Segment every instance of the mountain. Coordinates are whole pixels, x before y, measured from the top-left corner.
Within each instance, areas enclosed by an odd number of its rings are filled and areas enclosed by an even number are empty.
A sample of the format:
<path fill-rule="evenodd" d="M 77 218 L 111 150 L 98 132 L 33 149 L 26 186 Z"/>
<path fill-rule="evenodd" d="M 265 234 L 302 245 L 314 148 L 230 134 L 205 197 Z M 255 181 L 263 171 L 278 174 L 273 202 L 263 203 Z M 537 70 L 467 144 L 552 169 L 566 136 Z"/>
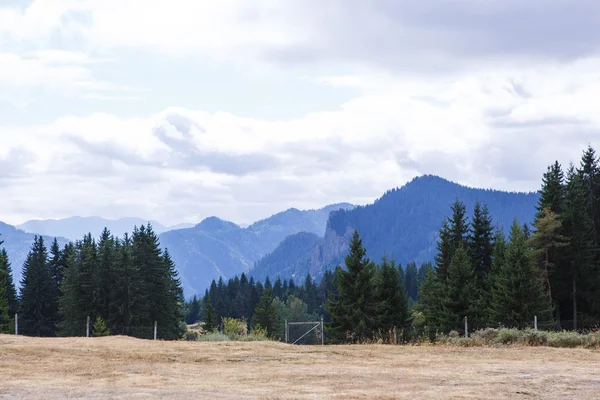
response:
<path fill-rule="evenodd" d="M 323 241 L 312 249 L 308 258 L 306 254 L 298 254 L 292 243 L 283 243 L 271 254 L 258 261 L 250 272 L 251 276 L 263 276 L 267 270 L 273 279 L 277 274 L 284 279 L 292 276 L 291 271 L 298 276 L 305 276 L 309 271 L 313 277 L 319 278 L 325 270 L 341 264 L 348 250 L 348 245 L 353 232 L 356 228 L 361 235 L 368 257 L 379 262 L 384 255 L 392 256 L 403 265 L 410 261 L 432 261 L 435 255 L 439 229 L 445 216 L 450 216 L 450 205 L 457 199 L 465 203 L 468 214 L 472 215 L 473 208 L 476 201 L 487 204 L 496 225 L 508 231 L 515 217 L 522 223 L 532 223 L 538 198 L 538 193 L 513 193 L 494 190 L 469 188 L 435 176 L 428 175 L 416 178 L 402 187 L 390 190 L 372 204 L 351 209 L 332 212 L 328 221 Z M 271 262 L 274 257 L 279 264 L 278 268 Z"/>
<path fill-rule="evenodd" d="M 278 276 L 283 276 L 287 278 L 294 278 L 298 283 L 298 279 L 304 279 L 307 273 L 306 266 L 311 265 L 314 260 L 319 260 L 319 250 L 323 243 L 323 238 L 313 233 L 301 232 L 296 234 L 288 236 L 273 252 L 260 259 L 250 271 L 251 275 L 257 280 L 264 281 L 267 276 L 273 277 Z"/>
<path fill-rule="evenodd" d="M 16 227 L 0 222 L 0 241 L 4 241 L 4 244 L 0 247 L 4 247 L 7 251 L 12 268 L 14 281 L 17 286 L 20 286 L 23 265 L 33 243 L 35 235 L 16 228 Z M 55 237 L 43 236 L 47 248 L 49 249 L 54 238 Z M 61 248 L 69 241 L 64 238 L 57 238 Z"/>
<path fill-rule="evenodd" d="M 270 253 L 287 237 L 303 231 L 320 236 L 324 235 L 330 213 L 335 210 L 354 208 L 349 203 L 331 205 L 317 210 L 300 210 L 292 208 L 243 228 L 233 223 L 214 217 L 207 218 L 192 228 L 164 232 L 159 237 L 162 247 L 168 249 L 178 269 L 186 295 L 203 292 L 210 284 L 212 280 L 221 277 L 226 279 L 247 271 L 262 257 Z"/>
<path fill-rule="evenodd" d="M 112 234 L 118 237 L 122 237 L 125 232 L 131 233 L 134 226 L 146 225 L 149 221 L 157 234 L 170 230 L 171 228 L 166 227 L 156 221 L 150 221 L 138 218 L 123 218 L 115 220 L 106 219 L 98 217 L 70 217 L 72 218 L 49 220 L 32 220 L 18 226 L 17 227 L 27 232 L 45 235 L 65 237 L 73 241 L 82 239 L 84 235 L 91 233 L 94 238 L 99 237 L 103 229 L 106 227 L 110 230 Z"/>

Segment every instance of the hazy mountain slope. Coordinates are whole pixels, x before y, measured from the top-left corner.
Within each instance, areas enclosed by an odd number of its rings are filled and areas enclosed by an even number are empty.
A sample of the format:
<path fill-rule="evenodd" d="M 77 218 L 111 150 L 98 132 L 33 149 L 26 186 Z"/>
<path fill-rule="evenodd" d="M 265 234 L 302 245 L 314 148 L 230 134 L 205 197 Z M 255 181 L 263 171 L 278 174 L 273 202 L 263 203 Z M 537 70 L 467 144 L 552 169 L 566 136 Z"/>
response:
<path fill-rule="evenodd" d="M 106 227 L 117 237 L 122 237 L 125 232 L 131 233 L 135 225 L 136 226 L 146 225 L 149 221 L 157 234 L 162 233 L 169 229 L 156 221 L 150 221 L 138 218 L 124 218 L 116 220 L 112 220 L 98 217 L 72 217 L 70 218 L 54 220 L 32 220 L 18 226 L 18 228 L 31 233 L 36 233 L 44 235 L 65 237 L 73 241 L 82 239 L 84 235 L 91 233 L 95 238 L 99 237 L 103 229 Z"/>
<path fill-rule="evenodd" d="M 224 221 L 215 217 L 208 218 L 192 228 L 165 232 L 160 235 L 161 247 L 168 248 L 179 271 L 186 295 L 203 292 L 213 279 L 218 279 L 222 276 L 224 280 L 249 270 L 257 260 L 273 251 L 288 236 L 304 231 L 317 235 L 324 235 L 330 211 L 342 208 L 353 208 L 351 204 L 335 204 L 316 210 L 301 211 L 293 208 L 282 212 L 243 228 L 231 222 Z"/>
<path fill-rule="evenodd" d="M 369 256 L 378 262 L 384 254 L 395 257 L 397 261 L 403 264 L 413 260 L 418 261 L 432 260 L 435 254 L 438 234 L 443 218 L 451 213 L 450 206 L 457 198 L 464 202 L 470 215 L 477 200 L 487 204 L 495 223 L 507 230 L 515 217 L 522 223 L 529 223 L 533 220 L 538 197 L 537 193 L 513 193 L 491 190 L 468 188 L 435 176 L 424 176 L 415 179 L 401 188 L 389 191 L 372 204 L 355 208 L 351 210 L 333 212 L 329 219 L 323 243 L 313 250 L 309 259 L 304 254 L 298 255 L 292 246 L 278 249 L 277 259 L 282 260 L 280 266 L 282 277 L 290 278 L 288 271 L 291 265 L 296 274 L 304 275 L 309 272 L 318 278 L 325 270 L 343 262 L 343 257 L 347 254 L 349 240 L 354 229 L 358 229 Z M 258 263 L 257 268 L 262 267 L 262 263 Z"/>
<path fill-rule="evenodd" d="M 336 204 L 317 210 L 302 211 L 295 209 L 287 210 L 255 223 L 246 228 L 242 228 L 235 224 L 215 217 L 208 218 L 193 228 L 164 232 L 160 236 L 161 246 L 168 249 L 179 271 L 186 295 L 204 291 L 211 281 L 222 276 L 226 279 L 247 271 L 262 257 L 271 252 L 288 236 L 304 231 L 317 235 L 324 235 L 329 213 L 333 210 L 344 208 L 353 208 L 351 204 Z"/>
<path fill-rule="evenodd" d="M 313 233 L 301 232 L 296 234 L 288 236 L 273 252 L 260 259 L 248 273 L 256 279 L 262 281 L 268 276 L 272 278 L 281 277 L 300 279 L 306 277 L 306 266 L 311 264 L 312 257 L 319 258 L 318 252 L 323 243 L 323 238 Z"/>
<path fill-rule="evenodd" d="M 0 241 L 4 241 L 3 247 L 6 249 L 9 256 L 9 260 L 12 266 L 13 276 L 15 284 L 19 286 L 21 281 L 23 264 L 32 245 L 35 235 L 16 228 L 16 227 L 0 222 Z M 53 237 L 43 236 L 47 247 L 49 248 L 54 238 Z M 67 239 L 62 238 L 58 238 L 61 248 L 67 243 Z"/>

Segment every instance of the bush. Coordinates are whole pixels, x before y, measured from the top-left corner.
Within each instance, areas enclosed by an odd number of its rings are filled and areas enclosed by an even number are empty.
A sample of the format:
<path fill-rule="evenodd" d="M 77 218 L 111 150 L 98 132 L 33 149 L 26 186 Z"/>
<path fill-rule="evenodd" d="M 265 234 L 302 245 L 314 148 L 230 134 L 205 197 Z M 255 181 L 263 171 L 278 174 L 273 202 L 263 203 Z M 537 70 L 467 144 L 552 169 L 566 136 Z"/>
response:
<path fill-rule="evenodd" d="M 183 340 L 188 341 L 198 341 L 200 336 L 198 332 L 196 331 L 186 331 L 183 336 Z"/>
<path fill-rule="evenodd" d="M 548 346 L 552 347 L 571 348 L 582 346 L 584 343 L 583 336 L 576 332 L 566 331 L 559 332 L 548 332 Z"/>
<path fill-rule="evenodd" d="M 221 333 L 217 332 L 212 332 L 199 336 L 197 340 L 200 341 L 215 342 L 230 341 L 231 339 L 230 337 Z"/>
<path fill-rule="evenodd" d="M 227 336 L 234 339 L 246 336 L 248 332 L 248 326 L 247 322 L 245 318 L 239 319 L 232 318 L 228 318 L 222 317 L 223 329 L 223 333 Z"/>
<path fill-rule="evenodd" d="M 499 330 L 498 335 L 495 340 L 495 343 L 506 345 L 511 344 L 515 344 L 519 342 L 522 336 L 522 332 L 517 329 L 513 328 L 510 329 L 504 328 Z"/>

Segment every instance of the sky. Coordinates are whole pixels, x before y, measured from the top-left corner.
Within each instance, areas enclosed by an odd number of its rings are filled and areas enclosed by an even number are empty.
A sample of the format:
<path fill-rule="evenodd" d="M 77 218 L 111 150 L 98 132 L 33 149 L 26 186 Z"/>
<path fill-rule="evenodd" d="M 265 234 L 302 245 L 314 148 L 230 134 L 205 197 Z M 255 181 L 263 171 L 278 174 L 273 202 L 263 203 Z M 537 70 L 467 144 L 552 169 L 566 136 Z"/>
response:
<path fill-rule="evenodd" d="M 169 224 L 198 221 L 211 215 L 246 224 L 290 207 L 308 209 L 339 202 L 365 204 L 418 175 L 435 174 L 465 185 L 516 191 L 537 191 L 546 166 L 556 160 L 562 163 L 577 162 L 587 145 L 598 146 L 600 131 L 600 2 L 594 0 L 323 0 L 0 0 L 0 220 L 14 224 L 37 218 L 63 218 L 72 216 L 141 217 Z"/>

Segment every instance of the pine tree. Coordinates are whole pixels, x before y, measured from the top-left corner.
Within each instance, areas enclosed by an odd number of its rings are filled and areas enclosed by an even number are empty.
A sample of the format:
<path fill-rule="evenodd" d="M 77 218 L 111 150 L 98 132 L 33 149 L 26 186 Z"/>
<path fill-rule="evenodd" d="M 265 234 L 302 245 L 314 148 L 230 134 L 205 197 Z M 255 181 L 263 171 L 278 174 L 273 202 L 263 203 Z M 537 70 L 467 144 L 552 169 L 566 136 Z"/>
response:
<path fill-rule="evenodd" d="M 470 227 L 466 213 L 466 208 L 464 204 L 457 199 L 451 207 L 452 211 L 452 217 L 450 221 L 450 259 L 454 256 L 454 252 L 462 245 L 465 250 L 467 247 L 467 240 Z"/>
<path fill-rule="evenodd" d="M 116 278 L 114 270 L 116 266 L 115 240 L 108 229 L 105 227 L 98 242 L 98 291 L 99 301 L 97 313 L 96 315 L 102 317 L 103 320 L 111 320 L 110 312 L 111 294 Z"/>
<path fill-rule="evenodd" d="M 48 254 L 42 237 L 36 236 L 30 252 L 27 257 L 24 266 L 23 274 L 21 296 L 20 312 L 21 330 L 24 334 L 34 336 L 55 336 L 57 318 L 56 311 L 56 305 L 57 299 L 48 259 Z"/>
<path fill-rule="evenodd" d="M 200 318 L 200 313 L 201 309 L 200 302 L 197 297 L 195 294 L 189 305 L 185 318 L 185 322 L 190 325 L 196 323 Z"/>
<path fill-rule="evenodd" d="M 308 307 L 308 311 L 307 312 L 311 314 L 315 312 L 317 308 L 317 288 L 309 272 L 306 277 L 304 287 L 304 295 L 302 299 Z"/>
<path fill-rule="evenodd" d="M 450 221 L 445 217 L 439 232 L 439 239 L 437 243 L 437 253 L 435 260 L 437 267 L 437 276 L 442 280 L 446 279 L 447 272 L 452 256 L 453 251 L 452 246 L 452 238 L 451 234 Z"/>
<path fill-rule="evenodd" d="M 417 300 L 418 294 L 418 271 L 417 266 L 415 262 L 410 262 L 406 265 L 405 280 L 404 278 L 406 290 L 409 297 L 413 302 Z"/>
<path fill-rule="evenodd" d="M 594 232 L 593 221 L 588 212 L 591 196 L 583 175 L 576 172 L 572 165 L 567 172 L 564 221 L 566 235 L 571 240 L 565 252 L 565 258 L 566 275 L 571 286 L 571 293 L 573 329 L 577 329 L 577 322 L 579 314 L 587 315 L 593 308 L 595 290 L 592 289 L 597 285 L 598 278 L 597 268 L 594 262 L 596 247 L 594 240 Z M 561 318 L 569 314 L 566 310 L 561 314 Z"/>
<path fill-rule="evenodd" d="M 138 267 L 133 261 L 133 247 L 132 240 L 128 234 L 125 234 L 122 240 L 114 240 L 114 254 L 115 262 L 113 268 L 113 282 L 110 288 L 109 297 L 109 316 L 107 323 L 111 327 L 114 334 L 134 335 L 137 331 L 136 326 L 141 325 L 140 318 L 141 318 L 142 298 L 141 288 L 143 279 L 140 275 Z"/>
<path fill-rule="evenodd" d="M 331 315 L 332 320 L 328 327 L 329 333 L 338 341 L 358 341 L 371 340 L 378 324 L 376 311 L 377 301 L 375 290 L 375 266 L 366 256 L 366 251 L 363 246 L 362 241 L 357 231 L 355 231 L 350 244 L 350 253 L 345 259 L 346 271 L 339 267 L 336 269 L 337 295 L 332 296 L 328 301 L 327 310 Z"/>
<path fill-rule="evenodd" d="M 530 242 L 533 252 L 535 258 L 542 270 L 549 296 L 552 298 L 552 287 L 550 277 L 553 273 L 556 266 L 552 261 L 550 257 L 551 251 L 565 247 L 568 243 L 568 239 L 559 233 L 562 231 L 562 224 L 559 215 L 550 210 L 550 208 L 543 209 L 534 223 L 535 231 L 531 237 Z"/>
<path fill-rule="evenodd" d="M 542 324 L 551 322 L 551 304 L 547 295 L 540 272 L 534 262 L 524 236 L 521 226 L 515 221 L 511 229 L 510 240 L 505 252 L 504 261 L 498 268 L 495 264 L 492 270 L 494 274 L 492 282 L 492 295 L 490 313 L 494 322 L 509 327 L 523 328 L 531 326 L 535 315 Z"/>
<path fill-rule="evenodd" d="M 8 311 L 7 286 L 8 277 L 6 271 L 2 268 L 0 268 L 0 333 L 9 333 L 10 329 L 10 322 L 9 315 Z M 3 260 L 0 260 L 0 264 L 4 262 Z"/>
<path fill-rule="evenodd" d="M 486 205 L 482 207 L 480 203 L 476 202 L 472 221 L 470 233 L 468 237 L 468 252 L 471 262 L 475 269 L 475 273 L 477 278 L 477 286 L 481 289 L 491 266 L 491 262 L 493 245 L 492 241 L 493 233 L 492 220 Z"/>
<path fill-rule="evenodd" d="M 59 324 L 59 336 L 85 336 L 85 322 L 88 317 L 95 319 L 98 309 L 99 299 L 97 265 L 97 246 L 90 233 L 80 241 L 76 242 L 72 249 L 68 261 L 68 268 L 66 268 L 62 288 L 61 286 L 62 296 L 59 301 L 59 310 L 62 320 Z"/>
<path fill-rule="evenodd" d="M 203 329 L 207 332 L 212 332 L 216 330 L 217 326 L 216 318 L 215 317 L 214 308 L 212 304 L 211 298 L 209 294 L 205 295 L 204 304 L 205 315 L 204 316 L 204 324 Z"/>
<path fill-rule="evenodd" d="M 469 259 L 466 251 L 461 244 L 455 251 L 448 272 L 447 280 L 442 287 L 442 303 L 441 326 L 445 331 L 456 330 L 462 326 L 465 316 L 470 321 L 480 321 L 480 312 L 477 308 L 479 297 L 479 292 L 477 288 L 477 279 L 474 268 Z"/>
<path fill-rule="evenodd" d="M 395 326 L 398 330 L 402 330 L 407 326 L 407 322 L 409 318 L 407 297 L 405 289 L 399 276 L 398 271 L 393 262 L 390 264 L 384 256 L 378 272 L 377 287 L 377 297 L 378 303 L 376 311 L 378 319 L 379 327 L 383 334 L 389 334 Z"/>
<path fill-rule="evenodd" d="M 92 335 L 95 337 L 99 337 L 110 336 L 111 334 L 110 329 L 108 329 L 106 325 L 104 320 L 99 316 L 97 316 L 92 329 Z"/>
<path fill-rule="evenodd" d="M 274 336 L 277 320 L 277 315 L 276 310 L 273 304 L 273 298 L 270 289 L 265 289 L 256 308 L 252 322 L 255 329 L 258 328 L 266 330 L 269 337 Z"/>
<path fill-rule="evenodd" d="M 13 279 L 12 269 L 6 249 L 2 249 L 0 252 L 0 268 L 3 272 L 4 278 L 4 290 L 7 304 L 8 312 L 9 317 L 12 318 L 18 312 L 19 304 L 19 300 L 17 294 L 16 288 Z"/>

